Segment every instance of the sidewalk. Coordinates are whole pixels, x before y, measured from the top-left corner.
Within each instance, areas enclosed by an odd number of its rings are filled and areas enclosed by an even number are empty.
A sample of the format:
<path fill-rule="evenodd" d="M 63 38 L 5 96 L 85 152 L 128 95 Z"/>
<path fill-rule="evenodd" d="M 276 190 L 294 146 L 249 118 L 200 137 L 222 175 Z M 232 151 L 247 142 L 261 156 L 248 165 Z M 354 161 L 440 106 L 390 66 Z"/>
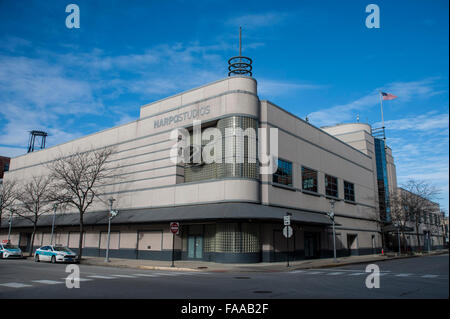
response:
<path fill-rule="evenodd" d="M 148 270 L 190 271 L 196 272 L 200 271 L 213 272 L 271 272 L 290 271 L 299 269 L 320 268 L 335 267 L 352 264 L 369 263 L 374 263 L 389 260 L 403 258 L 408 258 L 432 255 L 436 255 L 448 253 L 448 250 L 438 250 L 420 255 L 405 255 L 399 256 L 393 255 L 370 255 L 343 257 L 337 258 L 337 262 L 334 262 L 333 258 L 293 261 L 289 261 L 290 267 L 287 267 L 287 262 L 258 263 L 256 264 L 228 264 L 200 261 L 175 261 L 175 267 L 171 267 L 171 261 L 160 261 L 150 260 L 132 259 L 110 258 L 110 262 L 106 263 L 104 257 L 84 257 L 80 264 L 100 266 L 106 266 L 126 268 L 132 268 Z"/>

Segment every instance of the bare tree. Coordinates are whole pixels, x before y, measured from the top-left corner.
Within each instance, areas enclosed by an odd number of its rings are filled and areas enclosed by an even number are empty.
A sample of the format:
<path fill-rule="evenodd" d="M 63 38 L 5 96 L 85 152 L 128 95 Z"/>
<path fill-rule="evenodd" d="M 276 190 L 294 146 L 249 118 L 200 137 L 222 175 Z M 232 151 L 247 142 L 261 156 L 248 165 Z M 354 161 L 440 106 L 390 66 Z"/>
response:
<path fill-rule="evenodd" d="M 3 212 L 4 212 L 11 209 L 14 205 L 17 198 L 18 193 L 17 192 L 17 184 L 15 180 L 4 180 L 0 185 L 0 228 L 1 226 L 3 216 Z"/>
<path fill-rule="evenodd" d="M 33 229 L 29 251 L 31 256 L 32 253 L 37 226 L 39 218 L 44 214 L 52 210 L 52 206 L 49 202 L 50 198 L 50 179 L 46 176 L 33 176 L 30 181 L 26 182 L 21 189 L 17 197 L 18 201 L 18 205 L 16 205 L 16 214 L 32 222 L 33 225 Z"/>
<path fill-rule="evenodd" d="M 112 147 L 108 147 L 97 150 L 92 149 L 84 152 L 77 152 L 69 156 L 61 156 L 48 166 L 53 184 L 53 190 L 52 199 L 57 202 L 66 204 L 77 209 L 79 214 L 79 225 L 80 229 L 78 259 L 81 260 L 82 256 L 83 235 L 84 223 L 84 216 L 95 200 L 99 198 L 101 188 L 110 180 L 114 177 L 115 169 L 108 161 L 115 151 Z"/>
<path fill-rule="evenodd" d="M 423 181 L 409 180 L 400 190 L 401 201 L 401 206 L 407 215 L 409 220 L 414 222 L 419 250 L 421 246 L 419 230 L 425 214 L 435 209 L 432 200 L 436 198 L 440 191 L 434 186 Z"/>
<path fill-rule="evenodd" d="M 405 232 L 407 228 L 408 221 L 410 220 L 410 216 L 406 208 L 405 197 L 406 199 L 405 192 L 401 190 L 403 189 L 399 189 L 395 192 L 391 193 L 389 201 L 390 205 L 390 213 L 391 219 L 393 223 L 399 230 L 401 234 L 402 240 L 404 244 L 404 251 L 407 252 Z"/>

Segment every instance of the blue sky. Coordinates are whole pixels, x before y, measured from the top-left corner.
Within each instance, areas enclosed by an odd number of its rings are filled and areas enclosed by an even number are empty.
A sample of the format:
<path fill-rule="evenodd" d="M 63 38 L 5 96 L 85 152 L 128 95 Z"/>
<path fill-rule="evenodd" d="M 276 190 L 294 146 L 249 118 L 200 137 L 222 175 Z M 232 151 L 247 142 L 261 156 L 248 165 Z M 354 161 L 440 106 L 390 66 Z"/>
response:
<path fill-rule="evenodd" d="M 64 1 L 60 0 L 32 1 L 0 0 L 0 155 L 13 156 L 25 153 L 29 130 L 42 129 L 49 132 L 48 145 L 53 145 L 139 118 L 139 106 L 227 76 L 227 58 L 238 54 L 238 27 L 243 26 L 243 53 L 254 60 L 254 76 L 258 81 L 259 97 L 270 100 L 303 118 L 307 115 L 312 123 L 319 126 L 355 121 L 358 114 L 361 121 L 379 127 L 381 119 L 377 89 L 397 95 L 398 99 L 384 103 L 387 137 L 396 161 L 399 185 L 411 178 L 428 181 L 441 189 L 440 205 L 448 211 L 449 135 L 449 25 L 447 0 L 345 1 L 131 1 Z M 366 5 L 374 3 L 380 7 L 380 29 L 369 29 L 365 27 Z M 67 29 L 65 6 L 75 2 L 80 8 L 80 29 Z"/>

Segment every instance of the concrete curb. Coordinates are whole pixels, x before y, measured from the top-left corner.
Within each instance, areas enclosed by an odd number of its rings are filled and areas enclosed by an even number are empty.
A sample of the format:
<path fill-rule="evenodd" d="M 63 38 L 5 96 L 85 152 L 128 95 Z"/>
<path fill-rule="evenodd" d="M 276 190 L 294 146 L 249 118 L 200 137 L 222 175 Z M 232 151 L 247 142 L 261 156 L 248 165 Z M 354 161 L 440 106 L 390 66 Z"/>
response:
<path fill-rule="evenodd" d="M 423 255 L 386 256 L 380 256 L 373 258 L 368 258 L 363 260 L 343 261 L 335 263 L 334 262 L 316 265 L 314 263 L 306 265 L 292 265 L 288 268 L 283 269 L 263 268 L 260 269 L 254 268 L 245 269 L 245 266 L 233 269 L 213 268 L 201 269 L 197 269 L 185 267 L 155 266 L 139 265 L 116 264 L 113 262 L 109 263 L 92 261 L 88 259 L 81 261 L 81 264 L 95 266 L 99 266 L 123 268 L 129 268 L 147 270 L 179 271 L 190 272 L 288 272 L 297 270 L 308 269 L 331 268 L 355 264 L 362 264 L 387 261 L 388 260 L 411 258 L 448 254 L 448 251 L 442 251 Z"/>

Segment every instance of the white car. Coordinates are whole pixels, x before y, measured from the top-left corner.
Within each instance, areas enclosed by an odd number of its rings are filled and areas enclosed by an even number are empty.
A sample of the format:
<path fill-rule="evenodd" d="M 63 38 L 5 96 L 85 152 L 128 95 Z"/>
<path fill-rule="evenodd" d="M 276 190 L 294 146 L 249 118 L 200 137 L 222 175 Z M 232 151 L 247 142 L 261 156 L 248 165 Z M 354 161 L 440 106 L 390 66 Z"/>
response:
<path fill-rule="evenodd" d="M 53 263 L 60 262 L 76 262 L 77 255 L 71 250 L 68 247 L 55 245 L 49 245 L 38 248 L 35 252 L 34 258 L 35 262 L 45 261 L 49 261 Z"/>
<path fill-rule="evenodd" d="M 13 245 L 9 243 L 0 243 L 0 258 L 4 259 L 9 258 L 23 258 L 23 255 L 21 249 L 17 246 Z"/>

